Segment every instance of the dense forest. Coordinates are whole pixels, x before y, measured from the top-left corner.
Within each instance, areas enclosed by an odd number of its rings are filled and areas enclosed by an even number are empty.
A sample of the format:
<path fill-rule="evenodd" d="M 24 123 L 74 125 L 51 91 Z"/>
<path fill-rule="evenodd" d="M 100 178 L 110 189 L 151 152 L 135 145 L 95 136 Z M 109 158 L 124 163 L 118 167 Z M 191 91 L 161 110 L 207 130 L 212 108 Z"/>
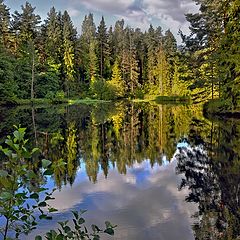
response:
<path fill-rule="evenodd" d="M 191 35 L 187 36 L 180 32 L 183 41 L 181 46 L 177 45 L 176 39 L 170 30 L 163 32 L 161 27 L 154 28 L 151 24 L 147 31 L 143 32 L 138 28 L 134 29 L 125 25 L 124 20 L 118 20 L 114 26 L 107 27 L 103 16 L 100 23 L 96 27 L 93 14 L 86 15 L 81 25 L 81 34 L 79 35 L 67 11 L 61 12 L 52 7 L 44 21 L 41 20 L 34 7 L 28 2 L 23 6 L 21 12 L 16 11 L 11 15 L 8 7 L 0 0 L 0 97 L 2 102 L 23 99 L 44 98 L 48 99 L 63 98 L 92 98 L 109 100 L 127 97 L 134 98 L 143 98 L 147 95 L 176 96 L 188 96 L 197 101 L 203 101 L 216 98 L 224 99 L 224 107 L 229 108 L 237 108 L 239 97 L 240 66 L 239 62 L 240 48 L 240 27 L 239 23 L 240 3 L 236 0 L 221 1 L 198 0 L 194 1 L 201 6 L 199 12 L 195 14 L 185 14 L 190 24 Z"/>

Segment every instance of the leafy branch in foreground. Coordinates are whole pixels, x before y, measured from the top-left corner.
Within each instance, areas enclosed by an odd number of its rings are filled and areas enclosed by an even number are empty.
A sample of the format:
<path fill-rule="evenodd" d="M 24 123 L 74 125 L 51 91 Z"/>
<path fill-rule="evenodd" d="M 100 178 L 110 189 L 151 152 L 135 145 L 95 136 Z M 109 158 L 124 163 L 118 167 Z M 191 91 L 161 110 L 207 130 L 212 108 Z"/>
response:
<path fill-rule="evenodd" d="M 53 191 L 49 193 L 48 189 L 40 187 L 44 182 L 44 175 L 49 175 L 49 167 L 51 163 L 50 161 L 45 159 L 41 161 L 41 172 L 34 168 L 33 155 L 39 151 L 38 147 L 33 149 L 34 150 L 29 151 L 26 146 L 28 141 L 25 137 L 25 128 L 17 128 L 13 133 L 13 136 L 8 136 L 5 141 L 6 147 L 0 146 L 0 151 L 6 156 L 1 160 L 2 169 L 0 172 L 0 218 L 4 218 L 4 226 L 1 225 L 0 232 L 3 236 L 3 239 L 10 239 L 10 237 L 19 238 L 20 234 L 27 234 L 36 228 L 37 223 L 36 218 L 36 210 L 40 211 L 39 219 L 51 219 L 51 216 L 48 216 L 45 209 L 48 208 L 48 212 L 58 211 L 50 207 L 47 201 L 54 198 L 51 197 Z"/>
<path fill-rule="evenodd" d="M 100 238 L 100 234 L 106 233 L 104 234 L 114 235 L 114 228 L 118 227 L 117 226 L 113 226 L 110 222 L 106 221 L 105 223 L 105 227 L 104 231 L 97 226 L 93 224 L 92 223 L 91 229 L 92 227 L 92 231 L 90 233 L 89 231 L 84 224 L 86 220 L 81 216 L 87 211 L 85 210 L 81 210 L 80 212 L 74 211 L 72 211 L 74 218 L 72 219 L 73 223 L 73 224 L 69 223 L 69 221 L 61 222 L 57 223 L 59 224 L 59 227 L 56 232 L 55 230 L 51 230 L 47 232 L 45 236 L 47 240 L 65 240 L 76 239 L 95 240 L 99 240 Z M 42 236 L 36 236 L 35 240 L 42 240 Z"/>
<path fill-rule="evenodd" d="M 36 210 L 39 210 L 40 214 L 38 216 L 39 220 L 43 219 L 50 220 L 53 218 L 47 214 L 58 210 L 54 208 L 51 208 L 47 201 L 54 199 L 52 195 L 55 190 L 54 188 L 50 193 L 46 188 L 41 187 L 44 183 L 44 176 L 51 175 L 53 171 L 51 161 L 45 159 L 41 160 L 40 167 L 38 162 L 33 161 L 33 155 L 40 151 L 37 147 L 30 151 L 29 151 L 26 146 L 29 140 L 25 139 L 26 128 L 14 127 L 17 129 L 13 132 L 13 136 L 8 136 L 5 141 L 6 147 L 0 146 L 0 153 L 2 152 L 4 156 L 0 163 L 2 166 L 2 170 L 0 170 L 0 219 L 4 218 L 4 225 L 0 227 L 0 234 L 2 234 L 4 240 L 7 239 L 19 239 L 20 234 L 28 234 L 35 229 L 38 223 Z M 96 240 L 100 239 L 100 234 L 105 233 L 105 234 L 114 235 L 114 226 L 108 221 L 105 222 L 106 227 L 103 231 L 97 225 L 92 225 L 92 230 L 90 233 L 84 224 L 85 220 L 82 216 L 85 210 L 79 212 L 75 211 L 72 212 L 74 216 L 73 221 L 74 230 L 71 226 L 73 225 L 68 225 L 69 221 L 59 222 L 60 227 L 57 231 L 53 230 L 48 231 L 45 237 L 47 240 L 76 239 Z M 41 240 L 42 236 L 36 236 L 35 240 Z M 39 167 L 42 169 L 39 171 Z"/>

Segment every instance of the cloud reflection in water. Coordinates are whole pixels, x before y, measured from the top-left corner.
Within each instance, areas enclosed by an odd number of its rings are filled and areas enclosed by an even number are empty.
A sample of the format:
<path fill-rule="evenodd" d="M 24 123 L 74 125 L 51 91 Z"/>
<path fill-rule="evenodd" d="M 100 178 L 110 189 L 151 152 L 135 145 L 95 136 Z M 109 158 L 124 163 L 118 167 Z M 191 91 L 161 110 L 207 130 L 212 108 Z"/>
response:
<path fill-rule="evenodd" d="M 170 240 L 182 239 L 186 240 L 194 239 L 193 233 L 191 227 L 193 221 L 191 217 L 198 207 L 191 203 L 187 203 L 183 200 L 187 194 L 186 190 L 179 192 L 177 187 L 181 177 L 175 175 L 175 163 L 173 160 L 169 165 L 159 166 L 156 163 L 152 169 L 148 160 L 140 164 L 134 164 L 133 167 L 128 169 L 128 173 L 124 175 L 119 174 L 116 169 L 111 169 L 106 180 L 102 172 L 99 174 L 98 181 L 94 184 L 88 181 L 88 178 L 83 170 L 79 170 L 77 178 L 73 186 L 66 185 L 61 191 L 55 192 L 54 197 L 56 198 L 52 204 L 52 206 L 60 210 L 54 216 L 54 220 L 40 223 L 38 232 L 45 231 L 56 226 L 58 221 L 71 219 L 71 210 L 89 209 L 85 216 L 87 222 L 96 224 L 100 226 L 105 220 L 109 220 L 113 223 L 118 225 L 115 236 L 109 239 L 124 239 L 133 240 L 137 239 Z"/>

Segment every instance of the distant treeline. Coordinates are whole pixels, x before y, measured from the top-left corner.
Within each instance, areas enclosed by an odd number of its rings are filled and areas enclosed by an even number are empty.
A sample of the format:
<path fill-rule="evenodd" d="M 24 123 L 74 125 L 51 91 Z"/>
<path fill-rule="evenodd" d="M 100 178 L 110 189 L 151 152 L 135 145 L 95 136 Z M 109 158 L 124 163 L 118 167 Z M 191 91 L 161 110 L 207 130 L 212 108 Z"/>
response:
<path fill-rule="evenodd" d="M 143 32 L 138 28 L 134 29 L 125 25 L 124 20 L 118 20 L 114 26 L 107 28 L 103 16 L 97 28 L 92 14 L 85 16 L 81 26 L 82 32 L 78 34 L 67 11 L 61 12 L 52 7 L 45 20 L 41 21 L 40 16 L 35 13 L 35 8 L 28 2 L 23 6 L 21 12 L 16 11 L 10 16 L 9 8 L 0 0 L 0 99 L 56 98 L 71 97 L 88 97 L 102 99 L 115 99 L 125 97 L 134 97 L 141 98 L 145 95 L 190 95 L 195 99 L 205 100 L 209 98 L 222 97 L 229 100 L 229 105 L 236 106 L 239 95 L 238 91 L 239 73 L 239 5 L 238 1 L 215 1 L 200 0 L 200 12 L 196 14 L 187 14 L 187 19 L 190 23 L 191 35 L 186 37 L 181 33 L 183 45 L 178 47 L 175 38 L 169 29 L 164 34 L 161 27 L 153 28 L 152 24 L 147 31 Z"/>

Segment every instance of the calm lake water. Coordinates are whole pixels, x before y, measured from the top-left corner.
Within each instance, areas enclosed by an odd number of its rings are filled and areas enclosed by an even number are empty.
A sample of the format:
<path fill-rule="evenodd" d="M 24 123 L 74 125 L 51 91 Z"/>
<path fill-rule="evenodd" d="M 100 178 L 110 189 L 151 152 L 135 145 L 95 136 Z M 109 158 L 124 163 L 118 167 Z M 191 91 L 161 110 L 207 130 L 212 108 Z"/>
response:
<path fill-rule="evenodd" d="M 101 239 L 145 240 L 150 239 L 154 240 L 229 239 L 237 239 L 240 235 L 240 124 L 239 120 L 219 120 L 211 121 L 203 117 L 201 107 L 192 105 L 163 105 L 112 103 L 93 106 L 81 105 L 26 108 L 0 109 L 0 138 L 2 143 L 6 135 L 11 133 L 14 125 L 20 124 L 27 128 L 31 147 L 36 146 L 42 149 L 42 157 L 51 160 L 56 167 L 53 176 L 45 179 L 45 186 L 51 189 L 56 187 L 54 194 L 55 199 L 50 204 L 59 210 L 54 214 L 52 221 L 40 220 L 38 229 L 29 236 L 21 239 L 32 239 L 35 235 L 44 233 L 50 229 L 57 227 L 57 222 L 72 219 L 71 210 L 88 209 L 84 216 L 88 224 L 94 223 L 101 227 L 106 219 L 117 226 L 114 237 Z"/>

